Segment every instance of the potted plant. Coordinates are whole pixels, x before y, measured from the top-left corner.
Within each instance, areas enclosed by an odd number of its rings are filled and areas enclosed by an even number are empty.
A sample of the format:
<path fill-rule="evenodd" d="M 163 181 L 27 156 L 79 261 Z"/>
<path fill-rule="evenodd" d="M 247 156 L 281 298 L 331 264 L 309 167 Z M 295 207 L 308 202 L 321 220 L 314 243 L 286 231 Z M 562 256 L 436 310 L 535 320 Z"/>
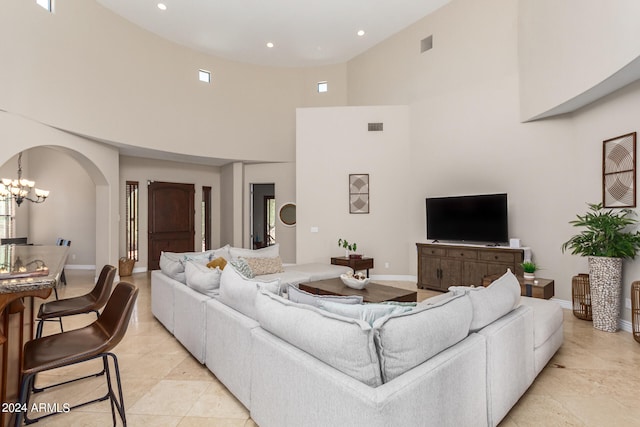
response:
<path fill-rule="evenodd" d="M 357 249 L 357 245 L 354 241 L 354 243 L 350 243 L 345 239 L 341 239 L 341 237 L 338 241 L 338 246 L 344 248 L 345 250 L 345 257 L 348 258 L 355 258 L 359 256 L 355 255 L 351 255 L 350 252 L 352 251 L 356 251 Z"/>
<path fill-rule="evenodd" d="M 535 272 L 537 269 L 537 265 L 531 260 L 525 260 L 521 265 L 523 269 L 524 275 L 524 279 L 527 280 L 531 280 L 535 279 Z"/>
<path fill-rule="evenodd" d="M 573 226 L 586 228 L 582 232 L 570 238 L 562 247 L 563 252 L 569 248 L 573 254 L 589 257 L 589 277 L 591 292 L 593 326 L 597 329 L 609 332 L 616 332 L 618 328 L 618 320 L 620 312 L 620 296 L 622 288 L 622 259 L 635 258 L 640 246 L 640 231 L 631 232 L 628 228 L 637 223 L 636 219 L 631 218 L 633 211 L 629 209 L 607 210 L 600 204 L 589 204 L 589 211 L 584 215 L 577 215 L 577 219 L 570 222 Z"/>

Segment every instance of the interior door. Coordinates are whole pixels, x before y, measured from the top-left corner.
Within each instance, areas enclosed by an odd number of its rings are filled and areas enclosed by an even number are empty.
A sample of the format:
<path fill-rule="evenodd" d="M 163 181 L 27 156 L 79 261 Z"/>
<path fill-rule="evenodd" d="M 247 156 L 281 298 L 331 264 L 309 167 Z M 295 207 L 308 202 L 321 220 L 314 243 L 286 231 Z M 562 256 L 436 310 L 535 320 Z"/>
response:
<path fill-rule="evenodd" d="M 193 184 L 187 184 L 160 182 L 150 182 L 148 186 L 148 209 L 149 213 L 148 226 L 148 270 L 154 270 L 159 269 L 159 259 L 162 251 L 177 252 L 185 252 L 194 251 L 194 217 L 195 213 L 194 204 L 194 197 L 195 189 Z"/>

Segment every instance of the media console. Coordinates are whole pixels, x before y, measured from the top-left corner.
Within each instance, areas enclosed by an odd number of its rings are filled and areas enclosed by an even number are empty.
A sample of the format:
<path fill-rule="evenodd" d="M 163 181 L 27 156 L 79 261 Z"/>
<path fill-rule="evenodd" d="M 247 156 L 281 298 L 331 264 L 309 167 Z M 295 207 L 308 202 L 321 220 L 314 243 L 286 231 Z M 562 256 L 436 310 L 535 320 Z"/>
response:
<path fill-rule="evenodd" d="M 524 259 L 524 249 L 515 249 L 507 247 L 493 247 L 431 243 L 416 243 L 418 258 L 418 276 L 417 287 L 423 289 L 431 289 L 445 292 L 451 286 L 482 286 L 484 277 L 488 275 L 503 274 L 508 268 L 517 276 L 522 276 L 523 272 L 521 264 Z"/>

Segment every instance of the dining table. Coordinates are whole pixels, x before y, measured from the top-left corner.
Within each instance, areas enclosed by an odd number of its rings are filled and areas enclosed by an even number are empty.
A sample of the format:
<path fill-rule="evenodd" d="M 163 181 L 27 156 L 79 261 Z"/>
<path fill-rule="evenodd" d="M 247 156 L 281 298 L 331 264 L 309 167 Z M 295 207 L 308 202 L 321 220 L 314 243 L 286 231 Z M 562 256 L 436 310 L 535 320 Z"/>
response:
<path fill-rule="evenodd" d="M 34 298 L 47 299 L 58 284 L 66 261 L 68 250 L 67 246 L 29 245 L 12 245 L 0 245 L 0 347 L 1 345 L 0 394 L 3 408 L 10 407 L 9 403 L 16 401 L 19 393 L 20 375 L 20 365 L 22 361 L 24 342 L 34 338 Z M 2 410 L 0 414 L 0 426 L 5 426 L 12 414 L 8 411 Z"/>

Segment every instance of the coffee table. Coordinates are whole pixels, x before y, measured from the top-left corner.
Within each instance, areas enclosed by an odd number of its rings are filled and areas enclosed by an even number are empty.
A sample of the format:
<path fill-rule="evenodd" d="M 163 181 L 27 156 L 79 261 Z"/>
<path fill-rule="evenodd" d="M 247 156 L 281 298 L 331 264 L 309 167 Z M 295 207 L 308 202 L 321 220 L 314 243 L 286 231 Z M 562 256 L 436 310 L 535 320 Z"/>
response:
<path fill-rule="evenodd" d="M 417 291 L 413 291 L 379 284 L 371 282 L 362 290 L 353 289 L 343 284 L 340 278 L 329 279 L 299 284 L 299 289 L 311 293 L 319 295 L 335 295 L 346 296 L 357 295 L 362 296 L 364 302 L 370 302 L 374 303 L 387 301 L 406 302 L 417 302 Z"/>

